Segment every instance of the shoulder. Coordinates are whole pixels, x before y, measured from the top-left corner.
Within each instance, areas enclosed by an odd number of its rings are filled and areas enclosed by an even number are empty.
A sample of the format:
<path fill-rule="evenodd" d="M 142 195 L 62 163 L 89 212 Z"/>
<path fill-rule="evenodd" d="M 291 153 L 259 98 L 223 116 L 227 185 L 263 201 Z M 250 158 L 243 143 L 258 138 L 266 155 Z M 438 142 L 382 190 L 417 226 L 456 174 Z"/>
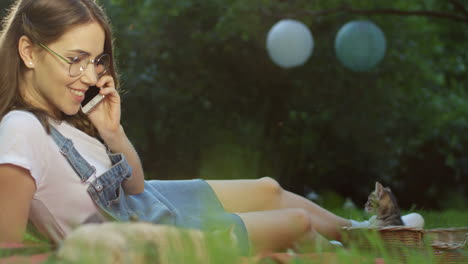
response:
<path fill-rule="evenodd" d="M 1 123 L 7 122 L 10 123 L 29 123 L 38 125 L 42 125 L 41 124 L 36 116 L 32 113 L 27 111 L 19 110 L 13 110 L 6 114 L 1 121 Z"/>
<path fill-rule="evenodd" d="M 0 123 L 0 133 L 4 132 L 8 132 L 24 134 L 25 133 L 30 134 L 28 133 L 33 133 L 37 135 L 43 134 L 47 134 L 44 128 L 41 123 L 35 115 L 31 113 L 26 111 L 15 110 L 10 112 L 4 116 Z"/>
<path fill-rule="evenodd" d="M 3 117 L 0 123 L 0 164 L 12 164 L 30 171 L 30 173 L 37 182 L 46 173 L 48 166 L 49 149 L 50 141 L 47 132 L 35 115 L 25 111 L 12 111 Z"/>

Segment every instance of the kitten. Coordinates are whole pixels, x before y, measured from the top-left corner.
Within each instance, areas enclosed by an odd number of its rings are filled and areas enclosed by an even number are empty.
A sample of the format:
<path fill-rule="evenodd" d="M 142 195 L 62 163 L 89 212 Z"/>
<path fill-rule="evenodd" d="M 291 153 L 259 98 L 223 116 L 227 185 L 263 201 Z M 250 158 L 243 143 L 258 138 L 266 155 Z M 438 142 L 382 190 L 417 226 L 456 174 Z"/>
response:
<path fill-rule="evenodd" d="M 371 225 L 378 227 L 404 225 L 404 224 L 401 218 L 400 210 L 395 197 L 391 191 L 390 188 L 386 187 L 385 188 L 378 182 L 376 182 L 375 189 L 369 196 L 367 201 L 365 205 L 365 210 L 369 213 L 377 213 L 374 224 L 371 219 Z"/>

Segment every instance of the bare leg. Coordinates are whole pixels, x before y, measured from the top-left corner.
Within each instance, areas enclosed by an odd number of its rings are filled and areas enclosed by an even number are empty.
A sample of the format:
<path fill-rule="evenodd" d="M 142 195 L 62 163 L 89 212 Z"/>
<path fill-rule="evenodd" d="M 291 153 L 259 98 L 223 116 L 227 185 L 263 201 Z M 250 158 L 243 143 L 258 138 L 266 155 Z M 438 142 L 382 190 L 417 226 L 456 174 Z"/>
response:
<path fill-rule="evenodd" d="M 246 226 L 254 253 L 261 253 L 276 252 L 280 250 L 284 250 L 289 248 L 293 248 L 301 252 L 308 252 L 312 251 L 319 246 L 329 246 L 330 244 L 316 232 L 312 228 L 309 213 L 302 209 L 278 209 L 280 210 L 263 211 L 240 213 L 239 215 L 243 220 Z"/>
<path fill-rule="evenodd" d="M 223 180 L 207 181 L 214 191 L 227 211 L 236 213 L 260 211 L 281 209 L 288 208 L 300 208 L 306 210 L 310 215 L 311 222 L 313 228 L 326 237 L 334 239 L 340 239 L 340 227 L 346 226 L 350 226 L 350 222 L 346 219 L 340 217 L 328 211 L 305 198 L 285 190 L 272 178 L 262 178 L 257 180 Z"/>

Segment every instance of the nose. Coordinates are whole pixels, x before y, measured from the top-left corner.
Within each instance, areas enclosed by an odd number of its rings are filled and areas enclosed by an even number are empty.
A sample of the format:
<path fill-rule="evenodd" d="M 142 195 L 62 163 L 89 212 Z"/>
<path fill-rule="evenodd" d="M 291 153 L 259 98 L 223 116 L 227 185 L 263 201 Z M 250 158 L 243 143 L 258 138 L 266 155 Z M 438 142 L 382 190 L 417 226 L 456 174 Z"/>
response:
<path fill-rule="evenodd" d="M 93 63 L 91 62 L 90 62 L 84 71 L 81 77 L 81 81 L 85 83 L 90 85 L 94 85 L 97 83 L 98 79 L 97 73 Z"/>

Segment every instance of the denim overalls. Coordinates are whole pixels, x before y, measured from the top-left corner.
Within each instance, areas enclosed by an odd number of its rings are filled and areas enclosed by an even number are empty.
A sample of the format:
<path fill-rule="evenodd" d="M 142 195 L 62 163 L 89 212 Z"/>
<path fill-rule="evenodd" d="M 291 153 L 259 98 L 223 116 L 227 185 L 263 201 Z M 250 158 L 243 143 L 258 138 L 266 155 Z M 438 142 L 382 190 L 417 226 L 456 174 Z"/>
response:
<path fill-rule="evenodd" d="M 108 153 L 113 166 L 108 170 L 98 177 L 94 177 L 87 189 L 88 193 L 96 204 L 111 217 L 118 221 L 128 221 L 134 219 L 140 221 L 179 226 L 180 227 L 202 229 L 206 231 L 213 231 L 217 229 L 226 229 L 234 225 L 234 231 L 237 236 L 241 253 L 247 255 L 249 250 L 249 243 L 245 226 L 241 219 L 238 215 L 226 212 L 209 185 L 204 180 L 170 181 L 164 181 L 152 180 L 144 182 L 144 192 L 137 195 L 126 195 L 121 185 L 122 181 L 132 176 L 132 170 L 122 153 L 114 154 Z M 75 149 L 71 140 L 65 137 L 51 125 L 50 128 L 52 137 L 62 153 L 84 183 L 92 176 L 96 176 L 96 169 L 87 162 Z"/>

